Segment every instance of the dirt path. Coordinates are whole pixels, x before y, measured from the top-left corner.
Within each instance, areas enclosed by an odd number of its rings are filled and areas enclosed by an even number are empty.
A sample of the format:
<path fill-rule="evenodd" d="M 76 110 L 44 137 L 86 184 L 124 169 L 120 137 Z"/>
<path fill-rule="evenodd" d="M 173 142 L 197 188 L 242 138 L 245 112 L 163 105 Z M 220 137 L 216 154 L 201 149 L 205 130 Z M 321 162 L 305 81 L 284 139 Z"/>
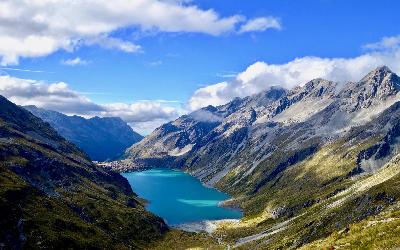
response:
<path fill-rule="evenodd" d="M 305 215 L 303 214 L 300 215 L 295 217 L 277 224 L 267 230 L 263 232 L 245 237 L 238 239 L 233 247 L 234 248 L 241 246 L 250 242 L 254 241 L 273 235 L 282 231 L 286 229 L 289 223 L 299 217 Z"/>

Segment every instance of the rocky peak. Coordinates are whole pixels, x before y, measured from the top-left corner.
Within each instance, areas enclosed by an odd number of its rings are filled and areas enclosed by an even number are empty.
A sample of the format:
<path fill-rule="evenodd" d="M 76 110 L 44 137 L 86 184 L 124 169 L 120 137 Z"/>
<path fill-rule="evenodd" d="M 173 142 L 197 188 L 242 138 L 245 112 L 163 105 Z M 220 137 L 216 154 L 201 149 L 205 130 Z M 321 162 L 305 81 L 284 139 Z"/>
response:
<path fill-rule="evenodd" d="M 374 79 L 379 81 L 379 79 L 383 79 L 386 77 L 394 74 L 389 67 L 385 66 L 381 66 L 376 68 L 367 74 L 361 81 L 366 81 L 370 79 Z"/>
<path fill-rule="evenodd" d="M 317 78 L 307 83 L 303 86 L 299 86 L 291 90 L 287 97 L 293 101 L 291 102 L 296 102 L 305 98 L 307 99 L 312 98 L 320 98 L 326 96 L 330 97 L 335 95 L 336 83 L 334 82 L 319 78 Z"/>
<path fill-rule="evenodd" d="M 360 82 L 367 90 L 371 90 L 373 94 L 378 94 L 385 95 L 396 94 L 400 89 L 400 77 L 393 72 L 386 66 L 382 66 L 375 69 L 365 76 Z"/>
<path fill-rule="evenodd" d="M 275 101 L 281 98 L 287 94 L 287 90 L 283 88 L 279 87 L 271 87 L 270 89 L 259 94 L 258 94 L 248 97 L 248 103 L 252 105 L 251 106 L 255 107 L 260 106 L 265 106 L 271 104 L 271 102 Z"/>
<path fill-rule="evenodd" d="M 377 68 L 366 75 L 361 81 L 348 83 L 342 91 L 341 90 L 340 97 L 342 98 L 347 110 L 352 111 L 358 110 L 362 108 L 367 108 L 371 106 L 371 105 L 375 105 L 387 100 L 389 98 L 396 96 L 400 89 L 400 77 L 393 72 L 386 66 L 382 66 Z"/>
<path fill-rule="evenodd" d="M 201 109 L 202 110 L 210 112 L 216 112 L 219 110 L 217 108 L 211 105 L 208 105 L 208 106 Z"/>
<path fill-rule="evenodd" d="M 287 90 L 280 87 L 274 86 L 269 89 L 260 93 L 249 96 L 242 98 L 237 97 L 228 103 L 217 107 L 213 107 L 213 112 L 220 117 L 226 118 L 231 115 L 241 110 L 248 110 L 254 108 L 261 108 L 265 107 L 278 100 L 287 94 Z"/>

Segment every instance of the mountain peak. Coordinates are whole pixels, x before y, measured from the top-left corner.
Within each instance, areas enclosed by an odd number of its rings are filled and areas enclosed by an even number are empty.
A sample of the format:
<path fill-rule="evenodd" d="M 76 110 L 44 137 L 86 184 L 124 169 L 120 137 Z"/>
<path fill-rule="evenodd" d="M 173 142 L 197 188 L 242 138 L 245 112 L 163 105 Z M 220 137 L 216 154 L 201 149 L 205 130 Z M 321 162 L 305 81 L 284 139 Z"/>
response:
<path fill-rule="evenodd" d="M 331 81 L 320 78 L 318 78 L 308 82 L 303 86 L 299 86 L 291 90 L 291 95 L 296 96 L 300 99 L 304 97 L 310 97 L 312 98 L 326 96 L 330 96 L 334 95 L 336 87 L 336 83 Z"/>
<path fill-rule="evenodd" d="M 361 82 L 368 83 L 381 83 L 385 81 L 385 79 L 390 80 L 392 80 L 392 78 L 398 78 L 398 77 L 389 67 L 385 66 L 381 66 L 376 68 L 366 75 L 361 81 Z"/>
<path fill-rule="evenodd" d="M 370 72 L 372 73 L 376 73 L 374 74 L 380 73 L 378 74 L 383 73 L 393 73 L 391 69 L 388 66 L 384 65 L 382 66 L 380 66 L 376 68 L 372 71 Z"/>
<path fill-rule="evenodd" d="M 357 110 L 361 108 L 367 108 L 373 105 L 377 105 L 383 101 L 387 100 L 395 96 L 399 93 L 400 89 L 400 77 L 393 72 L 386 66 L 382 66 L 375 69 L 366 75 L 361 81 L 348 83 L 346 87 L 342 90 L 341 94 L 340 94 L 348 110 L 353 111 Z"/>
<path fill-rule="evenodd" d="M 379 88 L 386 92 L 398 92 L 400 89 L 400 77 L 396 75 L 393 71 L 391 71 L 389 67 L 385 66 L 382 66 L 375 69 L 369 73 L 360 81 L 361 85 L 369 85 L 374 86 L 375 89 Z"/>

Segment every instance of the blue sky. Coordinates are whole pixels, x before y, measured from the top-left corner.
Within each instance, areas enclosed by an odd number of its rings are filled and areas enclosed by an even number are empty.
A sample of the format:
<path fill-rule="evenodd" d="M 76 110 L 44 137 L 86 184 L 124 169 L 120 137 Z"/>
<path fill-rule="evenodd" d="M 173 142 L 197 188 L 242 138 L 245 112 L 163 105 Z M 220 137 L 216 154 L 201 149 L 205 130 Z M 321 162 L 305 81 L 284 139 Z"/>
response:
<path fill-rule="evenodd" d="M 68 38 L 81 35 L 85 40 L 82 45 L 67 48 L 60 46 L 38 54 L 16 49 L 17 60 L 9 60 L 5 62 L 3 53 L 2 72 L 14 78 L 35 80 L 42 84 L 66 82 L 69 89 L 97 104 L 125 103 L 130 104 L 146 100 L 158 101 L 159 106 L 173 108 L 177 112 L 170 112 L 171 118 L 190 109 L 187 104 L 203 87 L 224 82 L 229 86 L 235 86 L 239 84 L 236 76 L 258 61 L 266 65 L 258 65 L 261 70 L 268 71 L 270 81 L 276 80 L 275 83 L 254 87 L 252 91 L 224 90 L 231 93 L 216 100 L 212 100 L 209 104 L 219 104 L 227 101 L 235 95 L 242 96 L 260 91 L 273 84 L 288 87 L 295 85 L 290 82 L 282 84 L 269 70 L 268 65 L 284 65 L 296 59 L 313 56 L 319 59 L 345 58 L 350 60 L 366 54 L 379 53 L 377 63 L 384 62 L 396 64 L 397 57 L 392 56 L 397 53 L 400 28 L 398 17 L 400 2 L 395 0 L 365 1 L 325 0 L 257 0 L 249 1 L 227 0 L 196 0 L 184 3 L 171 0 L 168 4 L 189 8 L 194 6 L 201 11 L 213 9 L 219 19 L 240 15 L 243 20 L 237 22 L 234 26 L 218 34 L 212 34 L 206 29 L 199 32 L 192 28 L 180 27 L 180 20 L 173 20 L 178 24 L 172 24 L 166 28 L 156 22 L 151 29 L 142 28 L 141 19 L 132 25 L 119 25 L 101 34 L 142 48 L 128 52 L 100 42 L 96 33 L 96 42 L 87 42 L 89 36 L 78 33 L 68 34 Z M 246 22 L 257 18 L 271 18 L 279 22 L 281 28 L 256 29 L 241 34 L 240 30 Z M 161 115 L 158 122 L 152 123 L 144 118 L 137 120 L 125 119 L 133 124 L 141 122 L 147 124 L 138 129 L 147 133 L 162 121 L 169 119 L 168 115 Z M 16 26 L 28 30 L 25 34 L 12 35 L 13 39 L 21 39 L 25 36 L 35 34 L 35 29 L 22 22 Z M 12 31 L 10 27 L 0 27 L 0 53 L 10 48 L 1 48 L 2 33 L 7 38 Z M 79 58 L 84 63 L 76 65 L 67 65 L 66 61 Z M 53 28 L 40 31 L 41 36 L 47 32 L 56 37 L 57 29 Z M 345 68 L 348 79 L 360 75 L 351 73 L 353 69 Z M 333 69 L 329 72 L 315 72 L 316 76 L 332 76 Z M 383 46 L 384 37 L 395 39 L 389 46 Z M 308 76 L 303 76 L 296 80 L 303 85 Z M 9 68 L 39 71 L 44 72 L 32 72 L 12 70 Z M 12 17 L 6 15 L 2 17 L 19 21 L 18 16 Z M 370 67 L 360 66 L 362 75 Z M 58 107 L 53 108 L 68 113 L 79 113 L 62 109 Z M 209 94 L 207 89 L 208 99 L 220 93 Z M 121 4 L 129 4 L 129 0 L 120 0 Z M 366 49 L 365 44 L 376 44 Z M 206 98 L 200 101 L 208 104 Z M 195 104 L 192 109 L 201 106 Z M 42 107 L 51 108 L 51 104 Z M 162 11 L 157 15 L 165 15 Z M 375 60 L 370 58 L 367 63 Z"/>

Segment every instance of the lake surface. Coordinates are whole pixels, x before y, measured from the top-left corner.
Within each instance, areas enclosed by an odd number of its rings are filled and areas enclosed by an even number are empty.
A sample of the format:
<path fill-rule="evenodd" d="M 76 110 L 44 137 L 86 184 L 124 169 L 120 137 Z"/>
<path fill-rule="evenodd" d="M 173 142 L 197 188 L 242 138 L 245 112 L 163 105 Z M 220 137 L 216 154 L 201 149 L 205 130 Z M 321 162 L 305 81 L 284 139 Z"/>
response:
<path fill-rule="evenodd" d="M 145 208 L 161 217 L 170 225 L 174 225 L 186 223 L 196 222 L 204 220 L 233 219 L 239 219 L 242 215 L 240 211 L 218 207 L 218 202 L 231 198 L 226 194 L 218 191 L 214 189 L 203 186 L 199 180 L 184 172 L 166 169 L 154 169 L 146 171 L 129 173 L 122 174 L 127 178 L 135 193 L 149 201 L 149 203 Z"/>

